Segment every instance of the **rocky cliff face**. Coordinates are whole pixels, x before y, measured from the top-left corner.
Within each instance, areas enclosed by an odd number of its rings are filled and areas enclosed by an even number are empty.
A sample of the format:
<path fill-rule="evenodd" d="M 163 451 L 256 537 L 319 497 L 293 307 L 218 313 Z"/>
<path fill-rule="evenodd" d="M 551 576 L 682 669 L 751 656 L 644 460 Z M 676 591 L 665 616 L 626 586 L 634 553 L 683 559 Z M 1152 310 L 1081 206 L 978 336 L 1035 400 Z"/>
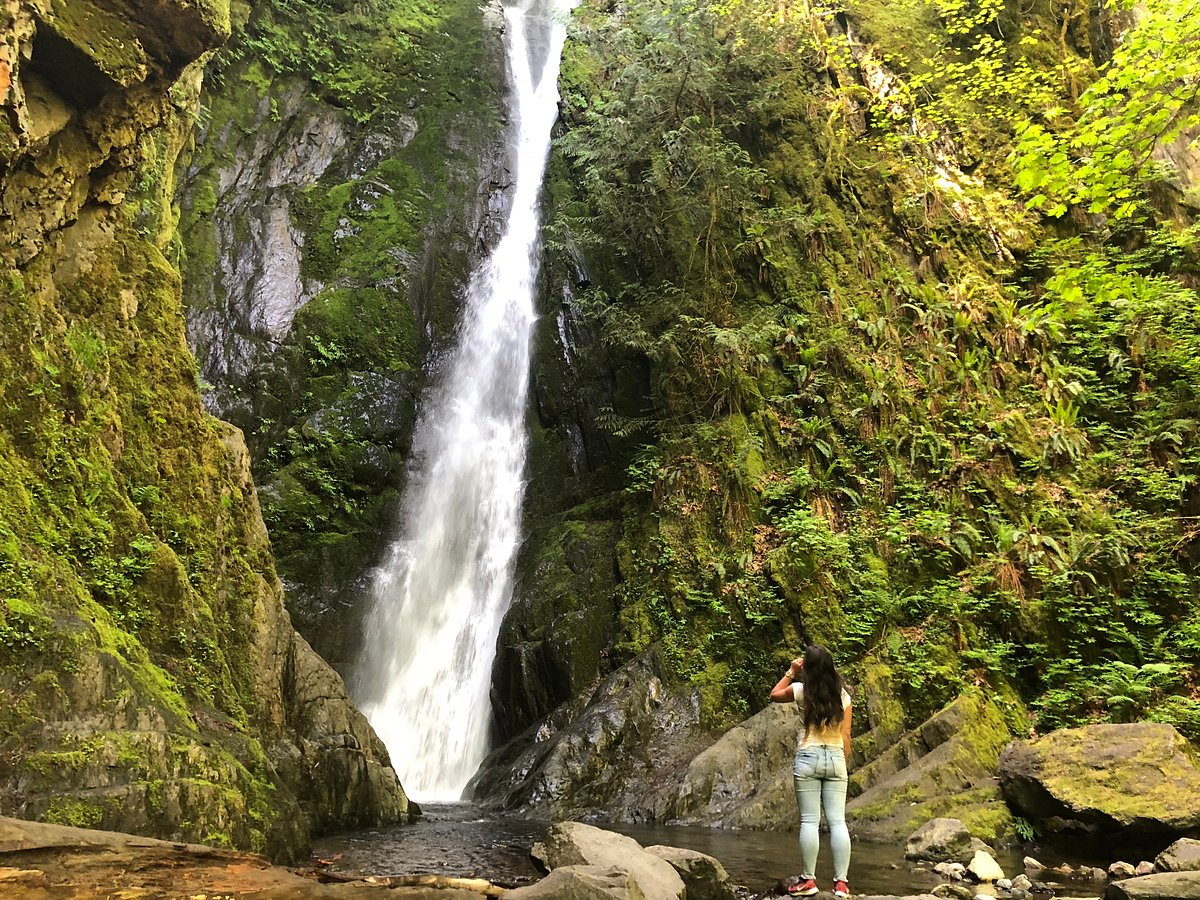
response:
<path fill-rule="evenodd" d="M 1200 716 L 1188 674 L 1200 658 L 1195 593 L 1195 397 L 1196 188 L 1187 139 L 1142 148 L 1170 169 L 1132 187 L 1141 219 L 1125 224 L 1080 200 L 1066 214 L 1042 215 L 1045 198 L 1016 178 L 1014 137 L 1030 120 L 1062 134 L 1122 101 L 1088 96 L 1088 86 L 1113 60 L 1129 22 L 1100 6 L 981 4 L 858 1 L 788 8 L 744 3 L 737 12 L 640 4 L 581 3 L 563 69 L 564 122 L 550 179 L 552 252 L 578 244 L 592 273 L 579 293 L 582 345 L 555 338 L 548 311 L 536 375 L 527 542 L 522 549 L 520 591 L 503 627 L 495 680 L 500 736 L 518 735 L 478 782 L 482 794 L 518 807 L 613 816 L 674 815 L 701 821 L 779 821 L 791 813 L 784 788 L 764 791 L 763 808 L 725 809 L 701 758 L 689 799 L 675 806 L 656 789 L 628 804 L 615 783 L 643 777 L 636 761 L 660 734 L 641 690 L 610 692 L 654 648 L 664 695 L 698 698 L 698 734 L 744 722 L 736 756 L 770 737 L 750 726 L 781 663 L 809 640 L 827 644 L 859 684 L 886 668 L 889 689 L 865 691 L 858 811 L 864 831 L 886 838 L 948 808 L 990 838 L 1012 828 L 991 776 L 1004 735 L 1100 719 L 1155 717 L 1200 737 Z M 1173 83 L 1195 110 L 1190 68 Z M 948 735 L 945 722 L 974 716 L 979 726 Z M 571 772 L 603 772 L 594 791 Z M 1169 419 L 1185 429 L 1165 439 L 1157 423 Z"/>
<path fill-rule="evenodd" d="M 197 354 L 209 409 L 245 429 L 290 608 L 299 628 L 325 658 L 347 671 L 360 641 L 358 631 L 371 573 L 390 535 L 405 474 L 417 399 L 451 339 L 470 271 L 489 245 L 507 201 L 504 59 L 498 7 L 454 0 L 427 9 L 393 4 L 366 19 L 356 7 L 260 3 L 213 65 L 202 100 L 204 111 L 180 186 L 182 254 L 189 339 Z M 320 40 L 350 28 L 346 53 L 328 59 Z M 348 88 L 374 78 L 370 92 Z"/>
<path fill-rule="evenodd" d="M 185 342 L 179 274 L 166 259 L 175 229 L 173 170 L 197 109 L 201 58 L 229 35 L 229 9 L 225 2 L 139 4 L 8 0 L 0 10 L 5 41 L 0 46 L 0 254 L 7 267 L 0 304 L 0 617 L 0 806 L 6 814 L 251 848 L 288 860 L 301 854 L 312 829 L 393 822 L 406 818 L 409 805 L 380 742 L 348 700 L 341 680 L 291 627 L 275 572 L 241 433 L 203 412 L 195 364 Z"/>

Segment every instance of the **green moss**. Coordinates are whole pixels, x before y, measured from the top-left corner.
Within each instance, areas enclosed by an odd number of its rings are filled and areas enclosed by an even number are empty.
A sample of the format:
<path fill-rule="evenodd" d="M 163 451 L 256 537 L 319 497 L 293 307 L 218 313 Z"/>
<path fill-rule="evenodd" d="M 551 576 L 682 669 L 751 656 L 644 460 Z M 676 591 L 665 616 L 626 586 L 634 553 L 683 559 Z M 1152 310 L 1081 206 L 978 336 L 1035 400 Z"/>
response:
<path fill-rule="evenodd" d="M 101 71 L 119 84 L 127 86 L 142 80 L 147 73 L 149 59 L 131 22 L 119 15 L 84 0 L 55 0 L 50 5 L 49 20 L 52 28 L 73 45 L 89 55 Z"/>
<path fill-rule="evenodd" d="M 634 357 L 646 366 L 639 396 L 623 399 L 612 428 L 637 433 L 642 447 L 623 448 L 616 465 L 629 494 L 620 560 L 623 645 L 635 651 L 657 640 L 692 673 L 721 672 L 748 689 L 751 677 L 736 648 L 753 645 L 782 660 L 808 640 L 829 644 L 845 662 L 875 657 L 888 664 L 907 725 L 916 725 L 973 681 L 1003 696 L 1007 726 L 1022 733 L 1031 699 L 1046 726 L 1105 714 L 1107 696 L 1124 697 L 1100 668 L 1106 654 L 1137 664 L 1158 654 L 1157 626 L 1173 621 L 1174 663 L 1187 670 L 1200 651 L 1186 617 L 1196 581 L 1171 548 L 1183 535 L 1178 505 L 1163 499 L 1168 470 L 1193 478 L 1196 460 L 1182 452 L 1160 460 L 1144 441 L 1132 462 L 1120 443 L 1150 423 L 1144 416 L 1158 402 L 1191 419 L 1196 370 L 1164 347 L 1158 361 L 1176 373 L 1148 403 L 1104 360 L 1102 347 L 1137 341 L 1132 323 L 1099 315 L 1089 301 L 1061 319 L 1040 251 L 1055 234 L 1021 205 L 1006 164 L 1013 124 L 1060 101 L 1067 106 L 1094 71 L 1086 16 L 1063 24 L 1045 3 L 996 11 L 996 22 L 966 21 L 957 6 L 861 0 L 844 11 L 853 35 L 896 75 L 886 102 L 866 96 L 875 73 L 799 23 L 776 20 L 767 33 L 750 7 L 683 16 L 668 8 L 582 6 L 562 70 L 567 131 L 551 166 L 555 241 L 593 248 L 593 294 L 584 302 L 610 361 Z M 1180 251 L 1170 288 L 1144 260 L 1122 256 L 1150 297 L 1184 289 L 1196 265 L 1190 251 Z M 1094 233 L 1056 246 L 1091 273 L 1091 252 L 1109 237 Z M 1188 689 L 1179 677 L 1141 704 L 1142 715 Z M 1177 346 L 1195 347 L 1195 323 L 1162 324 Z M 728 63 L 721 34 L 758 48 Z M 1070 330 L 1029 341 L 1032 321 Z M 1048 371 L 1058 371 L 1074 398 L 1055 397 Z M 681 93 L 672 72 L 684 64 L 696 76 Z M 1065 547 L 1107 547 L 1088 563 Z M 738 687 L 717 704 L 755 703 Z M 720 209 L 720 228 L 703 214 Z"/>
<path fill-rule="evenodd" d="M 30 814 L 68 824 L 117 828 L 126 822 L 125 796 L 137 798 L 138 786 L 158 774 L 172 793 L 195 772 L 208 787 L 163 807 L 192 809 L 196 830 L 167 816 L 149 826 L 199 839 L 206 816 L 232 824 L 237 844 L 293 852 L 297 819 L 293 798 L 272 792 L 256 738 L 235 736 L 252 725 L 246 709 L 259 707 L 258 690 L 250 675 L 248 616 L 271 562 L 260 553 L 252 562 L 246 548 L 263 544 L 250 497 L 244 497 L 219 429 L 202 411 L 196 393 L 193 364 L 182 340 L 178 278 L 155 248 L 129 228 L 95 258 L 91 271 L 53 295 L 30 291 L 0 301 L 0 448 L 0 474 L 7 486 L 0 501 L 0 625 L 9 637 L 0 670 L 0 747 L 26 786 L 43 791 L 30 799 Z M 131 733 L 44 727 L 98 716 L 96 702 L 113 714 L 128 706 L 178 740 L 167 752 Z M 219 720 L 222 746 L 204 748 L 207 736 L 192 713 L 204 707 L 207 722 Z M 97 800 L 96 788 L 123 784 Z"/>
<path fill-rule="evenodd" d="M 108 803 L 91 801 L 79 798 L 53 798 L 43 819 L 49 823 L 82 828 L 99 828 L 110 811 Z"/>

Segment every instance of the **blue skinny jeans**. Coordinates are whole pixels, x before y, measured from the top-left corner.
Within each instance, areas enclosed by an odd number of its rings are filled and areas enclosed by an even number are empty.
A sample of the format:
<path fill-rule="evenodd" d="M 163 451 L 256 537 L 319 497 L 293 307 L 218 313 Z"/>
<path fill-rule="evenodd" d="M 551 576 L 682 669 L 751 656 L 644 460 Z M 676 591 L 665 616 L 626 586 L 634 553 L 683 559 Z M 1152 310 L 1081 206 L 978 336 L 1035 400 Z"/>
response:
<path fill-rule="evenodd" d="M 817 745 L 797 749 L 794 765 L 794 786 L 801 819 L 799 843 L 804 878 L 815 878 L 819 844 L 819 823 L 823 806 L 826 823 L 829 829 L 835 880 L 847 880 L 851 851 L 851 844 L 845 816 L 848 776 L 844 753 L 840 747 Z"/>

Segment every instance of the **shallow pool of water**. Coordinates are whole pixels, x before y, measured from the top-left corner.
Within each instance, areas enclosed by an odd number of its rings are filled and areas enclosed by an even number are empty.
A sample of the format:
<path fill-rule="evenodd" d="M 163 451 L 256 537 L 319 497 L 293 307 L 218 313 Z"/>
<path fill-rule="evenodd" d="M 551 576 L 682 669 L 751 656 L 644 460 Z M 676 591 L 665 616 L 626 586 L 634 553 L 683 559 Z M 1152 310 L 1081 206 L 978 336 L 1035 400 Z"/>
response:
<path fill-rule="evenodd" d="M 411 826 L 358 831 L 322 838 L 314 843 L 314 850 L 321 859 L 334 860 L 332 870 L 346 873 L 383 875 L 406 874 L 440 874 L 461 877 L 483 877 L 502 884 L 523 884 L 541 876 L 528 854 L 532 845 L 543 837 L 548 824 L 483 812 L 468 804 L 423 804 L 424 816 Z M 698 850 L 720 859 L 734 881 L 755 893 L 771 893 L 777 883 L 799 871 L 797 833 L 737 831 L 688 827 L 652 827 L 605 824 L 605 828 L 627 834 L 645 846 L 661 844 Z M 901 845 L 854 843 L 850 876 L 856 894 L 911 894 L 929 890 L 941 880 L 929 871 L 913 871 L 903 858 Z M 1086 880 L 1059 884 L 1057 896 L 1099 897 L 1104 886 Z M 996 858 L 1010 878 L 1021 872 L 1024 851 L 1000 852 Z M 832 875 L 825 835 L 818 869 L 818 879 L 826 890 Z M 1038 857 L 1049 865 L 1065 861 L 1061 853 Z"/>

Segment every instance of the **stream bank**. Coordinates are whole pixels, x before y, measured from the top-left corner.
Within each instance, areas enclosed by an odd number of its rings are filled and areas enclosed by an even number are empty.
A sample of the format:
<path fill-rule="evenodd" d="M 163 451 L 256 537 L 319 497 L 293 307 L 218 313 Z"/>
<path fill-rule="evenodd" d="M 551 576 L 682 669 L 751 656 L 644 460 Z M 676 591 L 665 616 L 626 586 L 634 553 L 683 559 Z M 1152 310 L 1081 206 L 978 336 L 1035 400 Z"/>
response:
<path fill-rule="evenodd" d="M 314 843 L 316 855 L 332 862 L 331 871 L 347 875 L 437 874 L 467 878 L 485 877 L 506 884 L 522 884 L 541 876 L 529 855 L 532 846 L 545 838 L 549 823 L 498 814 L 470 804 L 422 804 L 423 818 L 409 827 L 360 830 L 327 836 Z M 770 896 L 781 882 L 794 874 L 799 863 L 795 830 L 748 831 L 687 826 L 659 826 L 607 824 L 603 828 L 634 838 L 641 846 L 663 845 L 693 850 L 715 857 L 724 865 L 732 881 L 754 896 Z M 864 894 L 893 895 L 926 893 L 942 881 L 926 866 L 915 868 L 906 863 L 902 844 L 855 841 L 851 872 L 854 890 Z M 1103 892 L 1103 885 L 1087 879 L 1060 879 L 1057 896 L 1094 897 Z M 1042 848 L 1013 849 L 996 853 L 996 859 L 1008 875 L 1023 872 L 1023 853 L 1042 854 Z M 1044 859 L 1077 864 L 1096 861 L 1046 851 Z M 831 880 L 827 847 L 817 866 L 821 884 Z"/>
<path fill-rule="evenodd" d="M 278 867 L 262 856 L 206 846 L 0 817 L 0 897 L 27 900 L 60 900 L 110 894 L 126 897 L 316 898 L 402 897 L 406 900 L 475 900 L 508 887 L 531 884 L 541 877 L 529 854 L 534 844 L 546 837 L 546 824 L 481 817 L 478 810 L 463 804 L 432 805 L 427 819 L 409 828 L 351 833 L 323 840 L 313 865 L 296 868 Z M 727 832 L 692 828 L 628 830 L 630 835 L 645 847 L 668 838 L 680 847 L 718 856 L 742 900 L 771 895 L 794 850 L 795 835 Z M 892 866 L 900 858 L 899 849 L 882 845 L 859 845 L 855 877 L 863 896 L 924 893 L 934 882 Z M 448 876 L 441 884 L 453 884 L 452 878 L 487 878 L 491 885 L 477 880 L 478 891 L 460 888 L 396 885 L 394 875 L 433 874 Z M 1070 886 L 1059 892 L 1059 896 L 1088 896 Z"/>

